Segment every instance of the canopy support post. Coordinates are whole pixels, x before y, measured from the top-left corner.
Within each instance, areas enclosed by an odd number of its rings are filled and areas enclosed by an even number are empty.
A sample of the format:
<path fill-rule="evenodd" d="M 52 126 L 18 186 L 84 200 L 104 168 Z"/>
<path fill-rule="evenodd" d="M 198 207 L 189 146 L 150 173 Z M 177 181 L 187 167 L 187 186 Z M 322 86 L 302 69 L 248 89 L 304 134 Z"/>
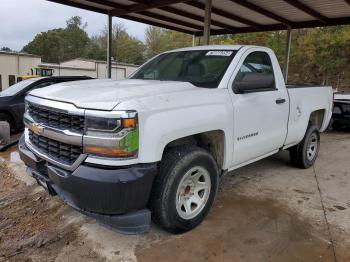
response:
<path fill-rule="evenodd" d="M 290 51 L 292 35 L 292 29 L 290 28 L 288 28 L 286 38 L 285 55 L 284 73 L 284 78 L 286 85 L 288 80 L 289 60 L 290 56 Z"/>
<path fill-rule="evenodd" d="M 203 45 L 209 45 L 210 35 L 211 17 L 212 0 L 206 0 L 205 3 L 205 12 L 204 23 L 203 40 Z"/>
<path fill-rule="evenodd" d="M 195 34 L 193 34 L 192 39 L 192 46 L 193 48 L 196 44 L 196 38 Z"/>
<path fill-rule="evenodd" d="M 110 12 L 108 14 L 108 21 L 107 26 L 108 30 L 107 35 L 107 78 L 111 78 L 112 68 L 112 16 Z"/>

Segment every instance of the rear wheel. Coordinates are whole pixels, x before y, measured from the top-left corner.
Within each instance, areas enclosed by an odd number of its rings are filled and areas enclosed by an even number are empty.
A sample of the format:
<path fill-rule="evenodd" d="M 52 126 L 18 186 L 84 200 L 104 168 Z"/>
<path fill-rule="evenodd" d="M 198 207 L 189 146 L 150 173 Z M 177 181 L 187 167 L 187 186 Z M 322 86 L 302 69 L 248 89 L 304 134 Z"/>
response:
<path fill-rule="evenodd" d="M 219 174 L 217 165 L 210 153 L 203 149 L 193 146 L 189 147 L 183 147 L 171 150 L 165 154 L 160 165 L 159 171 L 154 184 L 150 205 L 152 210 L 152 218 L 154 222 L 158 224 L 166 230 L 173 233 L 181 233 L 192 229 L 201 223 L 208 213 L 214 201 L 217 191 Z"/>
<path fill-rule="evenodd" d="M 299 144 L 295 146 L 290 149 L 290 155 L 291 163 L 296 166 L 300 168 L 304 168 L 305 169 L 311 167 L 314 163 L 318 155 L 319 148 L 320 144 L 320 136 L 319 131 L 317 127 L 313 125 L 310 125 L 307 130 L 305 135 L 303 139 Z"/>

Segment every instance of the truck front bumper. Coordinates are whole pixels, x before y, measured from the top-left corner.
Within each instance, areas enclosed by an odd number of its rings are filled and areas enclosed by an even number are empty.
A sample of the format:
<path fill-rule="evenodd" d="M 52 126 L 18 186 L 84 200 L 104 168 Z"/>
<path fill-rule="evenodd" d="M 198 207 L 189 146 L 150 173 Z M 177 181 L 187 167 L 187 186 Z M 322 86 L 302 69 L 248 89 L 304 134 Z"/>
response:
<path fill-rule="evenodd" d="M 151 216 L 150 212 L 146 207 L 149 199 L 154 178 L 157 168 L 155 163 L 149 164 L 143 164 L 111 169 L 101 166 L 94 166 L 82 165 L 72 172 L 67 171 L 51 164 L 37 156 L 28 149 L 22 137 L 19 143 L 19 150 L 21 159 L 25 162 L 28 174 L 36 179 L 39 184 L 48 190 L 51 195 L 57 195 L 64 200 L 67 204 L 83 213 L 93 217 L 102 223 L 110 226 L 123 233 L 132 234 L 146 232 L 150 226 Z"/>

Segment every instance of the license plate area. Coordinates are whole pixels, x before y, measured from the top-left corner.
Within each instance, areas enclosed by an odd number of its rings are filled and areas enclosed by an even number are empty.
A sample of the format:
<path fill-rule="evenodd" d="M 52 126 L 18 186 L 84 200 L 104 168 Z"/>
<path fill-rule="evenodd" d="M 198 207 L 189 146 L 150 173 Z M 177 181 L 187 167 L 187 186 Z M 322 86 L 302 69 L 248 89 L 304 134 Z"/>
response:
<path fill-rule="evenodd" d="M 47 183 L 48 179 L 39 173 L 35 171 L 31 171 L 31 174 L 33 178 L 37 181 L 38 185 L 39 185 L 43 187 L 47 190 L 48 190 L 48 187 Z"/>
<path fill-rule="evenodd" d="M 36 180 L 38 184 L 39 185 L 43 187 L 47 192 L 48 190 L 48 186 L 46 181 L 43 181 L 37 178 L 36 179 Z"/>
<path fill-rule="evenodd" d="M 46 191 L 48 191 L 50 195 L 56 195 L 56 193 L 54 189 L 52 188 L 51 183 L 52 183 L 49 178 L 43 175 L 36 171 L 32 170 L 28 170 L 29 175 L 33 177 L 37 182 L 38 185 L 43 187 Z"/>

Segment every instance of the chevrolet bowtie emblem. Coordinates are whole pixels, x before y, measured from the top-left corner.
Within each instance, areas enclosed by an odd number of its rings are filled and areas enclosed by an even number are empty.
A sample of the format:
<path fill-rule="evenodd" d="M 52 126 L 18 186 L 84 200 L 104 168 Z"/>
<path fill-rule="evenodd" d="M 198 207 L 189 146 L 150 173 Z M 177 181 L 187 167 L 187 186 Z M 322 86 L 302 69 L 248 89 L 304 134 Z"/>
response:
<path fill-rule="evenodd" d="M 40 135 L 42 135 L 44 130 L 44 129 L 40 124 L 34 123 L 31 125 L 31 129 L 35 134 Z"/>

